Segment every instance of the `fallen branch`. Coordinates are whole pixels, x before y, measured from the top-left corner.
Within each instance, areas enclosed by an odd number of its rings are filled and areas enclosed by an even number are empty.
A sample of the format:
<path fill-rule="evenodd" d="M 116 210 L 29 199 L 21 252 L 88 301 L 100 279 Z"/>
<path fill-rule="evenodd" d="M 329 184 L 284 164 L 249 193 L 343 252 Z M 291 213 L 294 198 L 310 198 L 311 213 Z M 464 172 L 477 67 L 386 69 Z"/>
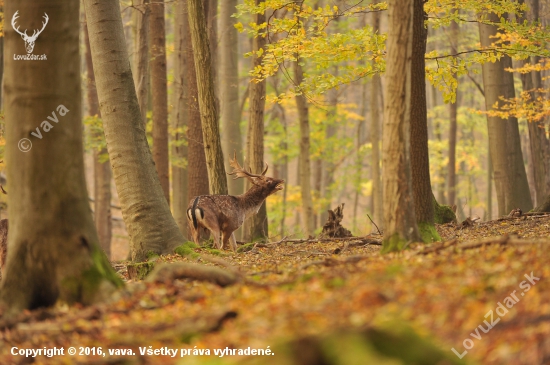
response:
<path fill-rule="evenodd" d="M 223 287 L 235 284 L 240 278 L 236 273 L 212 266 L 206 266 L 197 264 L 176 262 L 178 263 L 165 263 L 156 267 L 147 277 L 146 281 L 153 282 L 162 282 L 167 283 L 172 282 L 177 279 L 184 279 L 186 278 L 195 280 L 212 282 Z"/>
<path fill-rule="evenodd" d="M 382 245 L 381 240 L 372 238 L 368 236 L 363 237 L 356 237 L 334 238 L 323 238 L 301 239 L 287 239 L 275 242 L 272 242 L 265 244 L 268 245 L 284 243 L 291 243 L 298 244 L 302 243 L 329 242 L 333 242 L 337 243 L 343 241 L 355 241 L 363 243 L 363 244 Z"/>

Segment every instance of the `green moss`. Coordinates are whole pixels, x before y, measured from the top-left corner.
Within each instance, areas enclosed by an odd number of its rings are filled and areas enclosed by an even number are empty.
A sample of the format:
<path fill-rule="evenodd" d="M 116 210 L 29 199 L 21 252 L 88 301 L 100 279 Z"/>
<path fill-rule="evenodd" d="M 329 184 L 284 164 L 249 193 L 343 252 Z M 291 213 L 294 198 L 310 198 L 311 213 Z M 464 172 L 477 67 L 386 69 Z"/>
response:
<path fill-rule="evenodd" d="M 189 257 L 195 259 L 199 257 L 199 253 L 198 255 L 195 251 L 195 249 L 199 247 L 193 242 L 189 241 L 182 244 L 184 245 L 179 246 L 174 250 L 176 254 L 177 254 L 183 257 Z"/>
<path fill-rule="evenodd" d="M 152 261 L 133 263 L 127 265 L 128 272 L 133 271 L 133 272 L 130 276 L 136 279 L 141 280 L 142 280 L 154 269 L 156 260 L 152 260 Z"/>
<path fill-rule="evenodd" d="M 237 251 L 239 253 L 247 252 L 253 249 L 255 243 L 247 243 L 238 248 Z"/>
<path fill-rule="evenodd" d="M 392 252 L 395 252 L 403 250 L 406 246 L 408 241 L 404 238 L 400 237 L 398 233 L 394 233 L 390 238 L 384 239 L 382 246 L 381 253 L 384 254 Z"/>
<path fill-rule="evenodd" d="M 146 256 L 147 256 L 148 261 L 154 258 L 158 258 L 159 257 L 158 253 L 152 251 L 148 251 L 150 252 L 147 252 Z"/>
<path fill-rule="evenodd" d="M 427 223 L 419 223 L 418 226 L 420 235 L 424 243 L 429 243 L 437 241 L 441 241 L 441 238 L 435 228 L 434 225 Z"/>
<path fill-rule="evenodd" d="M 95 302 L 97 298 L 106 293 L 100 293 L 103 289 L 102 285 L 107 283 L 116 288 L 124 287 L 124 283 L 114 270 L 103 252 L 95 245 L 90 245 L 91 250 L 90 255 L 91 255 L 92 263 L 90 267 L 82 272 L 79 276 L 68 277 L 64 278 L 61 284 L 63 288 L 62 293 L 62 299 L 70 304 L 77 302 L 85 304 L 90 304 Z"/>
<path fill-rule="evenodd" d="M 456 216 L 451 207 L 447 205 L 441 205 L 434 199 L 433 198 L 434 208 L 434 219 L 435 223 L 440 224 L 450 223 L 455 222 L 457 221 Z"/>

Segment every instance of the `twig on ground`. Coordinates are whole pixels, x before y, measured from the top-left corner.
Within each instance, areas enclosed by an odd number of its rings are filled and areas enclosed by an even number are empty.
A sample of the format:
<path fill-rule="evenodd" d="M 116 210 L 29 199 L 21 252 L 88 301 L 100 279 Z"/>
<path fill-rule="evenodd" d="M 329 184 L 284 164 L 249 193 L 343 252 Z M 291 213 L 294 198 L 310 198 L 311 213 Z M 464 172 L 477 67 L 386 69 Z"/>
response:
<path fill-rule="evenodd" d="M 382 234 L 379 228 L 376 224 L 372 219 L 368 213 L 367 216 L 371 222 L 376 228 L 379 234 L 382 235 Z"/>

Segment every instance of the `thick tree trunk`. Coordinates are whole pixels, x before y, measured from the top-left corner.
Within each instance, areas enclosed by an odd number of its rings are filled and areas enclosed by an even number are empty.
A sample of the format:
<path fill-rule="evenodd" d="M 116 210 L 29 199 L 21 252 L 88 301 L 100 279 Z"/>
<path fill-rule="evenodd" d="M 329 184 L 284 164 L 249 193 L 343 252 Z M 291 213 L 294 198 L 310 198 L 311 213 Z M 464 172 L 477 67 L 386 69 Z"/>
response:
<path fill-rule="evenodd" d="M 151 5 L 150 29 L 151 39 L 151 80 L 153 129 L 152 127 L 153 147 L 153 158 L 155 165 L 164 194 L 168 202 L 170 202 L 169 169 L 168 142 L 168 111 L 166 51 L 164 7 L 164 2 L 160 0 L 155 0 Z"/>
<path fill-rule="evenodd" d="M 306 96 L 302 94 L 295 97 L 298 111 L 300 128 L 300 142 L 299 165 L 299 176 L 302 198 L 302 220 L 304 231 L 306 237 L 313 234 L 314 230 L 314 225 L 313 220 L 314 218 L 311 191 L 311 183 L 310 178 L 311 174 L 310 157 L 310 137 L 309 114 Z M 298 86 L 303 82 L 303 71 L 298 59 L 293 64 L 294 70 L 295 82 Z"/>
<path fill-rule="evenodd" d="M 10 18 L 18 10 L 23 28 L 35 29 L 40 27 L 44 14 L 56 17 L 41 36 L 34 52 L 47 55 L 47 61 L 26 62 L 6 58 L 5 105 L 7 130 L 6 157 L 10 184 L 9 203 L 9 251 L 0 290 L 0 302 L 5 318 L 15 315 L 23 310 L 54 305 L 60 299 L 70 303 L 78 302 L 89 304 L 104 298 L 116 287 L 122 284 L 101 252 L 89 207 L 84 172 L 81 113 L 81 89 L 79 47 L 79 2 L 55 0 L 38 4 L 29 0 L 6 2 L 4 12 Z M 7 54 L 25 54 L 25 48 L 20 36 L 10 27 L 5 27 Z M 42 138 L 36 137 L 29 132 L 41 134 Z"/>
<path fill-rule="evenodd" d="M 455 204 L 456 190 L 456 156 L 457 134 L 457 113 L 459 96 L 458 93 L 458 87 L 457 85 L 455 102 L 449 104 L 449 119 L 450 123 L 449 130 L 449 158 L 447 180 L 447 204 L 452 207 Z M 452 21 L 450 29 L 451 35 L 450 39 L 451 45 L 451 54 L 457 54 L 458 34 L 459 30 L 458 23 Z"/>
<path fill-rule="evenodd" d="M 113 0 L 106 0 L 99 2 L 87 0 L 85 2 L 93 61 L 104 129 L 112 168 L 123 216 L 131 241 L 131 256 L 134 261 L 145 261 L 149 252 L 166 253 L 183 243 L 184 239 L 171 214 L 157 175 L 146 137 L 144 126 L 141 122 L 137 98 L 128 61 L 128 55 L 125 43 L 119 3 Z"/>
<path fill-rule="evenodd" d="M 264 165 L 264 117 L 266 86 L 266 80 L 259 82 L 251 81 L 250 85 L 249 98 L 250 109 L 249 114 L 249 122 L 246 146 L 246 166 L 252 169 L 253 173 L 259 174 L 263 171 Z M 251 242 L 260 238 L 264 238 L 268 236 L 268 227 L 266 207 L 266 202 L 264 201 L 257 214 L 247 220 L 243 228 L 244 239 Z M 253 39 L 253 51 L 257 51 L 265 47 L 266 41 L 264 37 L 260 36 Z M 252 67 L 255 68 L 261 65 L 263 57 L 254 55 L 252 61 Z M 265 22 L 265 13 L 256 14 L 255 24 L 261 24 Z M 260 0 L 256 0 L 256 4 L 260 5 Z"/>
<path fill-rule="evenodd" d="M 387 44 L 386 89 L 383 134 L 383 168 L 382 176 L 384 204 L 384 230 L 383 251 L 388 252 L 403 249 L 409 241 L 415 241 L 420 239 L 416 222 L 414 203 L 412 195 L 410 157 L 410 140 L 411 76 L 411 66 L 413 22 L 413 0 L 391 0 L 389 4 L 389 30 Z"/>
<path fill-rule="evenodd" d="M 426 96 L 425 65 L 425 57 L 427 34 L 427 30 L 424 24 L 425 19 L 424 0 L 414 0 L 411 74 L 410 129 L 410 156 L 412 187 L 416 220 L 418 224 L 423 241 L 429 242 L 440 239 L 433 227 L 434 218 L 433 192 L 432 194 L 429 165 Z"/>
<path fill-rule="evenodd" d="M 94 221 L 98 233 L 100 245 L 110 260 L 111 256 L 111 245 L 112 231 L 111 208 L 111 169 L 108 161 L 104 162 L 100 162 L 100 156 L 106 154 L 107 150 L 105 148 L 99 151 L 95 150 L 93 154 L 94 166 Z M 84 30 L 86 51 L 85 57 L 86 61 L 87 77 L 87 92 L 88 114 L 92 116 L 100 116 L 99 105 L 96 87 L 87 27 L 86 25 Z"/>
<path fill-rule="evenodd" d="M 242 136 L 240 126 L 239 93 L 238 56 L 238 35 L 235 27 L 236 19 L 230 16 L 236 12 L 237 0 L 225 0 L 221 2 L 220 13 L 220 41 L 219 54 L 220 58 L 219 77 L 219 92 L 221 108 L 222 147 L 225 156 L 232 156 L 236 151 L 238 161 L 243 161 L 243 155 Z M 241 195 L 244 191 L 244 186 L 243 179 L 228 179 L 229 194 L 234 195 Z"/>
<path fill-rule="evenodd" d="M 211 194 L 227 194 L 227 182 L 218 124 L 218 117 L 212 72 L 210 51 L 205 16 L 201 0 L 188 0 L 188 14 L 191 38 L 193 50 L 199 100 L 199 108 L 201 115 L 201 120 L 205 153 L 209 182 L 209 189 Z"/>
<path fill-rule="evenodd" d="M 497 195 L 499 216 L 507 214 L 513 209 L 518 208 L 528 212 L 532 207 L 532 202 L 530 194 L 521 150 L 518 123 L 514 116 L 507 119 L 487 116 L 491 160 L 493 165 L 494 178 Z M 494 104 L 500 102 L 499 97 L 511 98 L 515 97 L 513 74 L 504 70 L 513 66 L 510 57 L 504 55 L 500 60 L 493 63 L 488 62 L 482 65 L 483 80 L 486 104 L 486 109 L 491 110 Z M 493 37 L 497 32 L 496 26 L 479 23 L 480 40 L 482 47 L 490 47 L 493 41 Z M 494 22 L 499 22 L 499 17 L 495 14 L 487 14 L 488 19 Z"/>
<path fill-rule="evenodd" d="M 150 0 L 138 0 L 137 9 L 137 29 L 136 36 L 135 71 L 134 82 L 140 109 L 141 119 L 145 127 L 147 119 L 148 102 L 149 92 L 149 26 L 151 9 L 150 8 Z"/>
<path fill-rule="evenodd" d="M 185 95 L 188 85 L 186 81 L 185 48 L 189 45 L 185 43 L 186 36 L 184 32 L 184 22 L 187 22 L 187 11 L 185 2 L 181 1 L 175 4 L 174 9 L 175 13 L 174 28 L 174 52 L 173 56 L 174 72 L 174 77 L 172 98 L 172 127 L 175 132 L 172 135 L 172 162 L 171 166 L 172 178 L 172 210 L 174 218 L 178 226 L 184 237 L 188 237 L 188 227 L 186 209 L 189 201 L 188 190 L 188 165 L 183 164 L 188 157 L 188 148 L 184 131 L 189 119 L 189 115 L 185 101 Z"/>

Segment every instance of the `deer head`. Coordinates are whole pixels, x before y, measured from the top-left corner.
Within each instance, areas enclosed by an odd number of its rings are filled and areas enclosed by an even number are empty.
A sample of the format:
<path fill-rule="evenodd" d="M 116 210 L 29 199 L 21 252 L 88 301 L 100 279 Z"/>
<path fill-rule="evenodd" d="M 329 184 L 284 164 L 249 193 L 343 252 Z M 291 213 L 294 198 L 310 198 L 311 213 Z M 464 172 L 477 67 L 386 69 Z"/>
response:
<path fill-rule="evenodd" d="M 41 33 L 47 25 L 49 19 L 47 13 L 42 17 L 46 20 L 42 24 L 42 29 L 38 30 L 34 30 L 32 36 L 27 36 L 27 29 L 23 32 L 19 31 L 19 26 L 16 27 L 16 20 L 19 16 L 18 15 L 18 11 L 16 11 L 12 18 L 11 24 L 14 30 L 19 34 L 20 34 L 25 43 L 25 47 L 28 54 L 32 53 L 34 48 L 36 39 Z"/>
<path fill-rule="evenodd" d="M 268 169 L 268 165 L 269 164 L 265 163 L 265 167 L 263 171 L 260 175 L 254 174 L 250 171 L 250 167 L 248 172 L 242 167 L 238 164 L 236 157 L 236 152 L 233 158 L 230 162 L 230 166 L 234 169 L 232 172 L 227 174 L 234 176 L 234 179 L 242 178 L 246 178 L 253 184 L 265 191 L 269 195 L 275 192 L 284 188 L 284 180 L 277 179 L 265 176 Z"/>

